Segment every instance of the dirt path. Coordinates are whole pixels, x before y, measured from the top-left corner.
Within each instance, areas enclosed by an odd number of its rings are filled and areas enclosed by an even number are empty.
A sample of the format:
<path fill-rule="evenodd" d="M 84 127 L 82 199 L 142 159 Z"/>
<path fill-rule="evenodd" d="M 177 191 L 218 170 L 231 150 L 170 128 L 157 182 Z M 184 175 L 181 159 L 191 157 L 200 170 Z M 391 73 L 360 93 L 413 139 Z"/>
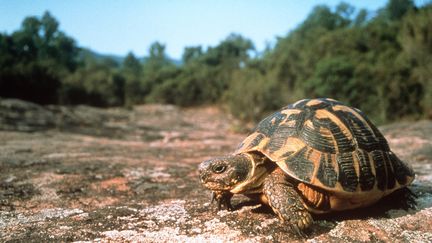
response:
<path fill-rule="evenodd" d="M 374 241 L 423 242 L 432 240 L 432 121 L 425 121 L 390 125 L 382 128 L 392 147 L 401 157 L 412 164 L 418 175 L 411 189 L 418 194 L 418 209 L 407 211 L 390 207 L 387 200 L 373 207 L 341 214 L 316 218 L 316 223 L 308 233 L 309 239 L 298 239 L 279 223 L 269 210 L 240 196 L 234 198 L 235 212 L 217 211 L 209 204 L 210 193 L 201 186 L 198 180 L 197 166 L 202 160 L 219 155 L 232 152 L 245 135 L 232 132 L 234 121 L 215 107 L 182 109 L 172 106 L 153 105 L 136 107 L 131 111 L 120 109 L 105 110 L 86 107 L 67 108 L 61 107 L 42 107 L 18 101 L 0 99 L 0 241 L 10 242 L 111 241 L 166 242 L 178 241 L 209 242 L 234 241 L 256 242 L 289 241 L 332 242 L 349 241 Z"/>

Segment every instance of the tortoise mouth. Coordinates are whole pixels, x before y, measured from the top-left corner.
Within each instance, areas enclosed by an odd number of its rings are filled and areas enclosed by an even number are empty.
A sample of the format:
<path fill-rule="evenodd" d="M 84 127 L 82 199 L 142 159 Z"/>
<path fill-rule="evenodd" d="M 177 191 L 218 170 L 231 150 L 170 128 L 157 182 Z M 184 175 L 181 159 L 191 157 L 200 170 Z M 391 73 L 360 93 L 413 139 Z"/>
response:
<path fill-rule="evenodd" d="M 206 188 L 216 192 L 217 191 L 229 191 L 234 187 L 231 185 L 226 185 L 219 182 L 209 181 L 205 182 L 203 182 L 204 187 L 206 187 Z"/>

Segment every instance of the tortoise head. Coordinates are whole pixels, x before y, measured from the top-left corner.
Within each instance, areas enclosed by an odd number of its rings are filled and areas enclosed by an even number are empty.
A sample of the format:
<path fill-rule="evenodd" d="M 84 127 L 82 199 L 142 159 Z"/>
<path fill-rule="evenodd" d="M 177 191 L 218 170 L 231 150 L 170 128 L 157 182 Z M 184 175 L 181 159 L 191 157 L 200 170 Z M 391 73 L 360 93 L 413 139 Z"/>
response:
<path fill-rule="evenodd" d="M 253 165 L 254 165 L 252 157 L 245 154 L 238 154 L 221 157 L 219 157 L 204 161 L 199 166 L 200 179 L 204 186 L 211 190 L 216 191 L 230 191 L 249 177 L 250 173 L 253 169 Z"/>

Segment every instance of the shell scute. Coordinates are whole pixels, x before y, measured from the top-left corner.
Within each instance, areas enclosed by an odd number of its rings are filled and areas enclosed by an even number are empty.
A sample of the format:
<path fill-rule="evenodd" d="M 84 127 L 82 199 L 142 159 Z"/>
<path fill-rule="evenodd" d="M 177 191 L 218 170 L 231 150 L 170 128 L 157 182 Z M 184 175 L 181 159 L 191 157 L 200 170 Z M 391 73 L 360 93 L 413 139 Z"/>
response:
<path fill-rule="evenodd" d="M 378 129 L 375 128 L 366 117 L 359 112 L 359 111 L 349 107 L 340 105 L 336 105 L 338 106 L 333 107 L 334 112 L 346 125 L 351 131 L 353 135 L 356 139 L 359 148 L 364 150 L 370 152 L 374 150 L 378 150 L 389 151 L 389 147 L 385 139 Z"/>
<path fill-rule="evenodd" d="M 353 160 L 353 154 L 351 153 L 340 153 L 336 155 L 337 164 L 339 165 L 338 181 L 341 185 L 345 191 L 353 192 L 356 191 L 358 184 L 358 177 L 355 170 Z"/>
<path fill-rule="evenodd" d="M 326 153 L 322 153 L 320 158 L 319 165 L 316 175 L 317 178 L 323 185 L 327 187 L 334 188 L 338 179 L 338 175 L 336 171 L 336 169 L 332 162 L 331 154 Z"/>
<path fill-rule="evenodd" d="M 367 191 L 371 190 L 374 186 L 376 181 L 375 176 L 373 173 L 373 169 L 367 152 L 366 152 L 361 149 L 358 149 L 355 154 L 355 158 L 358 162 L 360 170 L 359 177 L 359 183 L 362 191 Z"/>

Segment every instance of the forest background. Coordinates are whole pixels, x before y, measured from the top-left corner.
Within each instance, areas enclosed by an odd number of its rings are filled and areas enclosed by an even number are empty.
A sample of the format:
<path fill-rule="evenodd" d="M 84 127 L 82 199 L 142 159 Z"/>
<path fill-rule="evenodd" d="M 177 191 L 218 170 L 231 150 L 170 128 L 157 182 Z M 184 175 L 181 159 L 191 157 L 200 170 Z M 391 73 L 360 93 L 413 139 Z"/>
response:
<path fill-rule="evenodd" d="M 77 45 L 75 40 L 59 29 L 60 24 L 52 14 L 47 12 L 41 17 L 31 16 L 24 19 L 20 28 L 10 34 L 0 33 L 0 97 L 22 99 L 42 104 L 76 105 L 81 104 L 103 107 L 121 106 L 130 107 L 137 104 L 152 103 L 167 103 L 182 106 L 190 106 L 216 104 L 222 106 L 236 117 L 246 122 L 256 122 L 270 112 L 302 98 L 331 97 L 361 109 L 379 124 L 401 119 L 417 119 L 432 118 L 432 2 L 419 7 L 410 0 L 390 0 L 385 7 L 372 13 L 364 9 L 357 9 L 343 2 L 335 7 L 323 5 L 316 6 L 301 24 L 261 52 L 256 51 L 253 42 L 246 37 L 235 33 L 229 35 L 217 45 L 205 48 L 198 46 L 185 47 L 181 60 L 173 60 L 166 55 L 164 43 L 153 42 L 146 57 L 138 57 L 132 52 L 122 59 L 99 54 Z"/>

